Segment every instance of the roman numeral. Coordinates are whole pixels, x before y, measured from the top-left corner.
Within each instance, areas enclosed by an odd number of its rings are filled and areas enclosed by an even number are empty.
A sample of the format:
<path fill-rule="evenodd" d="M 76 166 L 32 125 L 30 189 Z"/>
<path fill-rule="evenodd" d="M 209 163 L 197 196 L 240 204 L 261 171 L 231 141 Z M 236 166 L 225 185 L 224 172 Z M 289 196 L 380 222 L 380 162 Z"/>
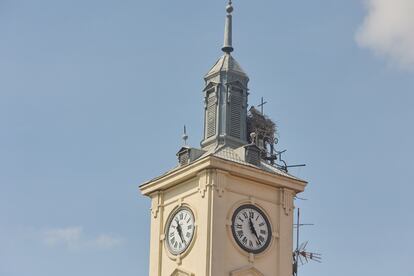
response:
<path fill-rule="evenodd" d="M 242 225 L 240 224 L 236 224 L 236 228 L 238 229 L 242 229 Z"/>
<path fill-rule="evenodd" d="M 264 230 L 260 230 L 260 234 L 266 235 L 266 231 Z"/>
<path fill-rule="evenodd" d="M 243 244 L 246 244 L 247 242 L 247 238 L 245 237 L 244 236 L 242 240 Z"/>
<path fill-rule="evenodd" d="M 237 234 L 241 239 L 243 236 L 243 231 L 239 230 L 238 232 L 237 230 Z"/>
<path fill-rule="evenodd" d="M 247 213 L 245 212 L 242 213 L 245 219 L 247 219 L 249 217 Z"/>
<path fill-rule="evenodd" d="M 263 222 L 259 224 L 260 227 L 264 225 L 266 223 Z"/>
<path fill-rule="evenodd" d="M 188 225 L 187 229 L 189 230 L 192 229 L 193 225 Z"/>
<path fill-rule="evenodd" d="M 188 233 L 187 231 L 186 236 L 188 239 L 191 235 L 191 233 L 189 232 Z"/>
<path fill-rule="evenodd" d="M 252 247 L 253 247 L 253 243 L 250 239 L 249 241 L 249 246 Z"/>
<path fill-rule="evenodd" d="M 254 212 L 253 211 L 249 211 L 249 215 L 252 220 L 254 217 Z"/>

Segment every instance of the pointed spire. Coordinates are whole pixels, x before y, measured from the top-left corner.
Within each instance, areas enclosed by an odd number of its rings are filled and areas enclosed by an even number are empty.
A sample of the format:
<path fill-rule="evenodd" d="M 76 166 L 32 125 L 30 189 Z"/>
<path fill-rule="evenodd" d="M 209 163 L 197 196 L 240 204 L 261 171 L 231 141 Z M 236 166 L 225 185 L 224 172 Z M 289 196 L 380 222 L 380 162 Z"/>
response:
<path fill-rule="evenodd" d="M 222 51 L 228 54 L 229 54 L 233 51 L 232 42 L 232 14 L 231 14 L 233 11 L 232 0 L 229 0 L 228 4 L 226 8 L 227 13 L 225 25 L 224 40 L 224 44 L 222 48 Z"/>

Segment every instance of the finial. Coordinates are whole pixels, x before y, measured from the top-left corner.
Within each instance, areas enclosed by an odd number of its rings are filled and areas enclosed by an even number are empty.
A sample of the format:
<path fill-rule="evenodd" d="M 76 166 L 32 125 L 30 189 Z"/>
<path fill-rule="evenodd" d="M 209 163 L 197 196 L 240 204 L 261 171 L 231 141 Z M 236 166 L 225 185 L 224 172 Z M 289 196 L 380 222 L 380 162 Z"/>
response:
<path fill-rule="evenodd" d="M 232 2 L 233 1 L 229 0 L 228 4 L 226 7 L 227 14 L 226 19 L 225 25 L 224 40 L 224 44 L 222 48 L 222 51 L 228 54 L 229 54 L 234 50 L 232 46 L 232 13 L 234 9 L 233 10 Z"/>
<path fill-rule="evenodd" d="M 188 134 L 187 136 L 186 127 L 184 124 L 184 131 L 182 137 L 182 138 L 184 141 L 184 146 L 187 146 Z"/>
<path fill-rule="evenodd" d="M 226 5 L 226 9 L 227 13 L 231 14 L 233 11 L 232 1 L 230 0 L 229 1 L 229 2 L 227 6 Z"/>

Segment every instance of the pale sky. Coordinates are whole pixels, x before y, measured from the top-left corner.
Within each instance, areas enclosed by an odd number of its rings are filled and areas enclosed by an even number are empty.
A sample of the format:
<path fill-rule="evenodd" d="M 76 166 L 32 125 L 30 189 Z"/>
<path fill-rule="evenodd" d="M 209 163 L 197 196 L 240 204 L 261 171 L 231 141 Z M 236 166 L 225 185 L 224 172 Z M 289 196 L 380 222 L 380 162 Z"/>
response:
<path fill-rule="evenodd" d="M 139 184 L 175 166 L 183 124 L 187 125 L 191 145 L 198 146 L 202 135 L 202 100 L 203 76 L 221 55 L 226 1 L 151 1 L 77 0 L 67 1 L 45 0 L 0 0 L 0 276 L 74 276 L 148 275 L 149 201 L 138 193 Z M 414 269 L 410 264 L 412 256 L 414 225 L 412 198 L 414 190 L 414 126 L 414 2 L 410 0 L 315 0 L 311 1 L 234 1 L 234 55 L 251 79 L 249 105 L 257 105 L 262 95 L 268 102 L 264 111 L 278 123 L 279 150 L 288 149 L 286 158 L 291 164 L 306 163 L 307 167 L 290 171 L 296 175 L 309 181 L 308 190 L 300 196 L 309 200 L 300 202 L 304 223 L 315 223 L 313 227 L 303 228 L 303 241 L 309 240 L 309 249 L 323 254 L 323 264 L 309 264 L 301 268 L 301 275 L 337 276 L 366 275 L 386 276 L 399 274 L 414 275 Z"/>

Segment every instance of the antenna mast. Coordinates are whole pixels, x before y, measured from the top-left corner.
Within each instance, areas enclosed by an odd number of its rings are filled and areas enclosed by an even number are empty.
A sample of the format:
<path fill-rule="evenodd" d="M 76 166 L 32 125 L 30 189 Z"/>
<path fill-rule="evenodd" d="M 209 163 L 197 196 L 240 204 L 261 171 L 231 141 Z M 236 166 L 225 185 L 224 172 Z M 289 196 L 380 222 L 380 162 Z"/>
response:
<path fill-rule="evenodd" d="M 321 261 L 321 254 L 308 252 L 306 251 L 306 247 L 308 243 L 307 241 L 301 244 L 299 244 L 300 240 L 300 228 L 301 226 L 305 226 L 314 225 L 312 224 L 301 224 L 300 221 L 300 208 L 298 208 L 297 216 L 296 231 L 296 249 L 293 253 L 293 276 L 298 276 L 298 269 L 299 263 L 302 265 L 309 262 L 309 260 L 311 260 L 320 263 Z"/>

